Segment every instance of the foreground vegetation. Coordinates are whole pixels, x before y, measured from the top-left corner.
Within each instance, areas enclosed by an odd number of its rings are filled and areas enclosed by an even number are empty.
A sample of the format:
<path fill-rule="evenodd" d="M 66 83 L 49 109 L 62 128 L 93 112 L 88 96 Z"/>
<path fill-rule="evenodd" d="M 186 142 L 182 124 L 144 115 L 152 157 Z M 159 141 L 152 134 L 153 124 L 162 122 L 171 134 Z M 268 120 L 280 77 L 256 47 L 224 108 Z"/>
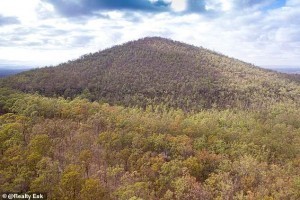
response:
<path fill-rule="evenodd" d="M 95 102 L 80 98 L 69 100 L 61 98 L 47 98 L 37 94 L 29 95 L 1 88 L 0 95 L 0 174 L 0 192 L 9 191 L 32 191 L 47 192 L 50 199 L 133 199 L 254 199 L 300 199 L 300 108 L 292 102 L 277 103 L 258 111 L 254 110 L 227 109 L 223 110 L 211 109 L 187 114 L 181 110 L 169 108 L 163 105 L 149 106 L 145 109 L 116 106 Z"/>

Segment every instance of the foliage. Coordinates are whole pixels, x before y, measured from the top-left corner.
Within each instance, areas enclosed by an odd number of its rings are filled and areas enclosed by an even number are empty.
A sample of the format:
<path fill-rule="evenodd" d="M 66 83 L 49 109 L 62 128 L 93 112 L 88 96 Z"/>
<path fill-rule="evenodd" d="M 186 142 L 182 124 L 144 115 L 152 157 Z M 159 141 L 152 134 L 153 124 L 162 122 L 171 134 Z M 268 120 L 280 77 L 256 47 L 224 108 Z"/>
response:
<path fill-rule="evenodd" d="M 56 67 L 47 67 L 29 71 L 3 79 L 0 85 L 20 90 L 26 92 L 37 93 L 52 97 L 61 96 L 67 98 L 73 98 L 77 97 L 86 98 L 92 101 L 99 100 L 115 105 L 146 107 L 150 105 L 155 106 L 162 104 L 168 107 L 179 108 L 185 111 L 199 111 L 205 108 L 239 108 L 243 109 L 252 108 L 261 108 L 273 102 L 285 102 L 291 100 L 299 102 L 300 96 L 299 76 L 293 75 L 287 75 L 259 68 L 254 66 L 209 50 L 161 38 L 146 38 L 131 42 L 92 54 L 85 55 L 76 60 L 61 64 Z M 52 110 L 57 108 L 49 108 L 49 116 Z"/>
<path fill-rule="evenodd" d="M 47 192 L 50 199 L 299 199 L 300 177 L 300 117 L 300 109 L 296 102 L 271 103 L 263 109 L 226 109 L 222 110 L 212 109 L 186 113 L 179 109 L 165 108 L 161 105 L 150 106 L 145 109 L 113 106 L 100 102 L 90 102 L 81 98 L 69 99 L 44 97 L 37 94 L 25 94 L 6 89 L 0 89 L 0 100 L 3 113 L 0 118 L 0 191 L 34 191 Z"/>

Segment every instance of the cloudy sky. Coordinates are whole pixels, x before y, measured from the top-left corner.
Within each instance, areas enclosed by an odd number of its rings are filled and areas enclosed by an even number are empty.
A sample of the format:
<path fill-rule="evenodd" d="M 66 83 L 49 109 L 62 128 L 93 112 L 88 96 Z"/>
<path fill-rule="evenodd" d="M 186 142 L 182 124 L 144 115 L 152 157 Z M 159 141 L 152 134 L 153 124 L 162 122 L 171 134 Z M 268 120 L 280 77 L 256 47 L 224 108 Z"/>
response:
<path fill-rule="evenodd" d="M 87 53 L 93 52 L 132 40 L 148 36 L 161 36 L 203 47 L 261 66 L 300 66 L 300 0 L 0 0 L 0 66 L 24 66 L 37 67 L 53 65 L 73 59 Z"/>

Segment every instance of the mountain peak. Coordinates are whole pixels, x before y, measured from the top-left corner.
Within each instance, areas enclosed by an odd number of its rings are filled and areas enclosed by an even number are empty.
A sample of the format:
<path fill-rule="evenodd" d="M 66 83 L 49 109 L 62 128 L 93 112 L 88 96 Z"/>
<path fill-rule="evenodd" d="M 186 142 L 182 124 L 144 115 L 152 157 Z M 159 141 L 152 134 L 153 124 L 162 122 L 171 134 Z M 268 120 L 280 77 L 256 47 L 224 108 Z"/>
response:
<path fill-rule="evenodd" d="M 86 56 L 74 61 L 62 64 L 57 67 L 43 68 L 19 74 L 3 80 L 1 85 L 28 92 L 38 92 L 47 96 L 57 95 L 73 98 L 82 94 L 91 100 L 99 100 L 114 104 L 121 104 L 127 106 L 140 106 L 164 104 L 170 107 L 180 108 L 187 111 L 215 107 L 221 108 L 236 107 L 249 108 L 263 106 L 265 102 L 274 102 L 289 99 L 300 99 L 299 93 L 300 89 L 299 83 L 278 73 L 262 69 L 238 60 L 221 55 L 215 52 L 183 43 L 160 37 L 147 37 Z"/>
<path fill-rule="evenodd" d="M 173 41 L 175 40 L 170 39 L 157 36 L 152 36 L 154 37 L 147 37 L 139 39 L 135 41 L 133 41 L 133 43 L 138 44 L 148 44 L 146 45 L 158 44 L 173 45 L 171 44 L 175 45 L 180 43 L 178 42 Z M 181 44 L 183 44 L 182 42 Z"/>
<path fill-rule="evenodd" d="M 170 39 L 158 36 L 149 36 L 141 39 L 139 40 L 157 41 L 173 41 Z"/>

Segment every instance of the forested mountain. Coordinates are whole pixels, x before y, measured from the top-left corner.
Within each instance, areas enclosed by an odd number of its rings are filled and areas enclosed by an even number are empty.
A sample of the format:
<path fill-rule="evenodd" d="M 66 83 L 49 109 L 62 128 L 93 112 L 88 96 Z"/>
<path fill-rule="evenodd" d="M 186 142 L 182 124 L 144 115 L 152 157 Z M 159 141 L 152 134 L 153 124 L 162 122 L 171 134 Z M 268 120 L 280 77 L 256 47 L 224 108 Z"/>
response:
<path fill-rule="evenodd" d="M 0 193 L 9 192 L 45 192 L 49 200 L 225 200 L 273 200 L 277 199 L 296 200 L 300 199 L 300 82 L 299 75 L 289 75 L 259 68 L 205 49 L 161 38 L 154 37 L 134 41 L 93 54 L 86 55 L 77 60 L 67 62 L 56 67 L 48 67 L 29 71 L 0 80 Z"/>
<path fill-rule="evenodd" d="M 29 71 L 6 79 L 0 84 L 26 92 L 39 93 L 50 97 L 53 96 L 74 97 L 81 95 L 91 100 L 100 100 L 114 105 L 118 104 L 128 106 L 140 106 L 164 104 L 169 107 L 180 108 L 187 111 L 216 107 L 221 108 L 236 107 L 240 108 L 263 107 L 265 102 L 276 102 L 290 100 L 299 101 L 300 95 L 299 77 L 294 77 L 259 68 L 254 66 L 209 50 L 158 37 L 152 37 L 131 42 L 95 53 L 83 56 L 79 59 L 62 64 L 56 67 L 48 67 Z"/>

